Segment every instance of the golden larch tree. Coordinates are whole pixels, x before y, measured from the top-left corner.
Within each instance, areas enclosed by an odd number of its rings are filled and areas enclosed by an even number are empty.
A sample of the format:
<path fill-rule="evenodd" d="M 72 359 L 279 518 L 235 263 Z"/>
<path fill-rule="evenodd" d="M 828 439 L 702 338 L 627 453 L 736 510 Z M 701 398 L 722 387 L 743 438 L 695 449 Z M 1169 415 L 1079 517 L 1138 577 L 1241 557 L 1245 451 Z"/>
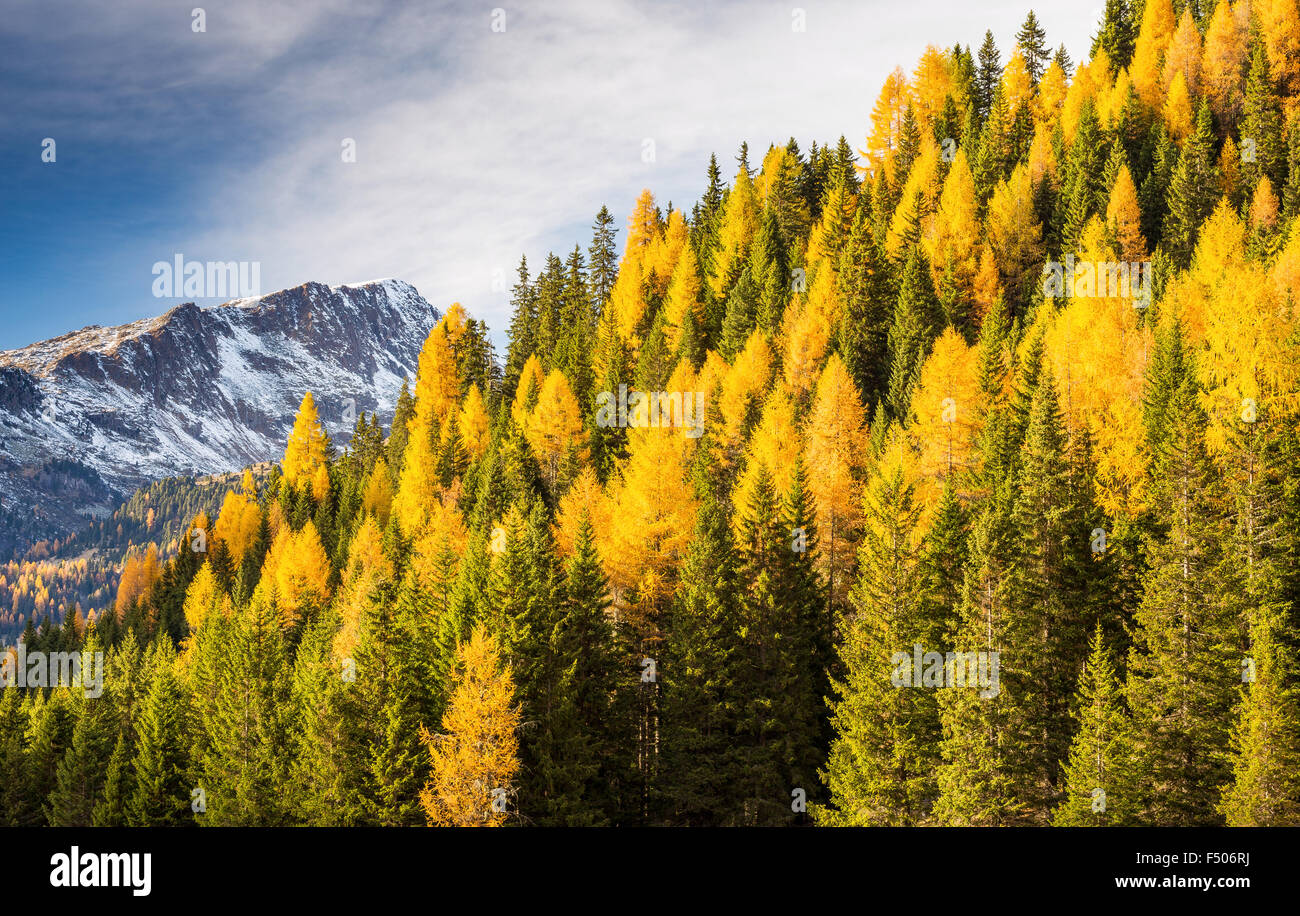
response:
<path fill-rule="evenodd" d="M 738 171 L 723 208 L 721 227 L 719 234 L 719 248 L 714 255 L 714 269 L 709 278 L 709 285 L 715 297 L 724 298 L 740 274 L 749 253 L 750 244 L 757 230 L 761 211 L 760 202 L 753 180 L 743 168 Z"/>
<path fill-rule="evenodd" d="M 808 485 L 814 501 L 821 548 L 822 571 L 828 580 L 833 599 L 843 599 L 851 582 L 857 531 L 861 520 L 859 479 L 868 449 L 867 429 L 861 395 L 838 354 L 832 354 L 820 377 L 806 429 L 805 463 L 808 475 Z"/>
<path fill-rule="evenodd" d="M 1127 164 L 1122 164 L 1110 193 L 1106 210 L 1106 222 L 1113 232 L 1119 246 L 1119 255 L 1122 260 L 1132 262 L 1146 261 L 1147 245 L 1141 231 L 1141 213 L 1135 184 Z"/>
<path fill-rule="evenodd" d="M 587 461 L 588 451 L 581 410 L 565 375 L 559 369 L 550 372 L 542 386 L 536 405 L 528 416 L 524 431 L 548 487 L 554 489 L 566 459 L 572 454 L 579 461 Z"/>
<path fill-rule="evenodd" d="M 323 499 L 326 493 L 316 492 L 317 471 L 326 465 L 327 438 L 319 418 L 312 393 L 307 391 L 302 399 L 287 445 L 282 465 L 282 471 L 285 482 L 297 486 L 312 486 L 314 498 Z"/>
<path fill-rule="evenodd" d="M 393 499 L 393 489 L 391 475 L 387 464 L 381 457 L 373 467 L 368 477 L 363 491 L 362 500 L 363 510 L 375 517 L 382 529 L 388 525 Z"/>
<path fill-rule="evenodd" d="M 924 508 L 923 519 L 938 504 L 946 483 L 955 484 L 962 474 L 971 468 L 975 442 L 980 430 L 979 369 L 976 349 L 965 342 L 961 335 L 949 326 L 935 343 L 921 370 L 911 405 L 914 421 L 907 430 L 915 444 L 918 499 Z"/>
<path fill-rule="evenodd" d="M 923 238 L 924 246 L 931 263 L 932 277 L 937 289 L 944 275 L 950 273 L 962 299 L 972 298 L 974 278 L 978 270 L 979 249 L 983 233 L 978 216 L 978 205 L 973 178 L 965 150 L 958 149 L 949 169 L 939 200 L 939 206 Z"/>
<path fill-rule="evenodd" d="M 900 66 L 896 67 L 886 78 L 871 114 L 871 131 L 867 139 L 865 151 L 858 151 L 866 160 L 865 169 L 874 176 L 891 164 L 901 137 L 905 111 L 912 97 L 906 76 Z"/>
<path fill-rule="evenodd" d="M 1201 83 L 1201 34 L 1189 7 L 1185 6 L 1183 12 L 1166 53 L 1162 73 L 1162 86 L 1167 93 L 1172 87 L 1175 76 L 1180 73 L 1183 75 L 1188 93 L 1194 95 L 1199 94 Z"/>
<path fill-rule="evenodd" d="M 488 447 L 490 422 L 482 395 L 477 385 L 472 385 L 466 396 L 459 415 L 459 430 L 463 448 L 473 461 L 482 457 Z"/>
<path fill-rule="evenodd" d="M 1146 0 L 1141 24 L 1135 44 L 1134 56 L 1129 69 L 1138 98 L 1151 110 L 1160 110 L 1167 90 L 1162 81 L 1162 69 L 1166 50 L 1172 40 L 1176 24 L 1171 0 Z"/>
<path fill-rule="evenodd" d="M 1202 87 L 1213 111 L 1221 124 L 1235 124 L 1241 112 L 1244 99 L 1244 70 L 1247 61 L 1249 18 L 1249 2 L 1245 0 L 1233 4 L 1225 0 L 1219 0 L 1205 35 L 1202 59 Z"/>
<path fill-rule="evenodd" d="M 519 766 L 518 730 L 522 719 L 514 700 L 515 688 L 512 673 L 496 643 L 481 624 L 456 648 L 457 666 L 454 684 L 442 724 L 442 733 L 436 735 L 423 728 L 420 736 L 430 755 L 430 776 L 419 800 L 431 826 L 503 826 L 509 815 L 509 803 Z"/>

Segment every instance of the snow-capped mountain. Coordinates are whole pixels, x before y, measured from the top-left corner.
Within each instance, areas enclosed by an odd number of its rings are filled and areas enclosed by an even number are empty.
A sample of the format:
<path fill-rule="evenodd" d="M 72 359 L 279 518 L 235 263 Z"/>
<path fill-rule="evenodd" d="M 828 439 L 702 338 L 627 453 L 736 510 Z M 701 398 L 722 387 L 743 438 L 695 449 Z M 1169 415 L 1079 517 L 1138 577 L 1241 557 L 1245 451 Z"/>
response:
<path fill-rule="evenodd" d="M 0 527 L 30 529 L 36 521 L 51 535 L 81 528 L 89 516 L 106 514 L 117 500 L 147 481 L 166 476 L 234 470 L 252 463 L 280 458 L 304 391 L 312 391 L 324 426 L 337 443 L 347 442 L 357 413 L 378 411 L 385 422 L 390 419 L 404 374 L 414 375 L 419 349 L 440 314 L 407 283 L 392 279 L 334 287 L 316 283 L 207 308 L 185 303 L 159 317 L 110 328 L 94 326 L 16 350 L 0 352 Z"/>

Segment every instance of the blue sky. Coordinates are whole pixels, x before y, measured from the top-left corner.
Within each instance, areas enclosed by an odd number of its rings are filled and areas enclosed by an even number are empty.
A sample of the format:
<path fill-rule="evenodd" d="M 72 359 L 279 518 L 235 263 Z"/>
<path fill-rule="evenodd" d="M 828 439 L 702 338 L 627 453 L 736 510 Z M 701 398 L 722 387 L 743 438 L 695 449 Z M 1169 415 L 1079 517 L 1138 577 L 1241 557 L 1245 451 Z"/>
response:
<path fill-rule="evenodd" d="M 181 301 L 152 296 L 152 265 L 181 253 L 189 260 L 260 261 L 262 293 L 314 280 L 334 284 L 393 276 L 410 281 L 440 309 L 455 300 L 490 323 L 498 342 L 508 320 L 507 293 L 493 287 L 496 277 L 510 282 L 521 252 L 533 263 L 589 241 L 591 218 L 606 203 L 621 225 L 641 187 L 687 208 L 701 193 L 710 151 L 729 169 L 742 139 L 757 153 L 793 135 L 804 148 L 844 136 L 860 147 L 881 81 L 896 64 L 910 71 L 925 45 L 977 44 L 989 27 L 1006 57 L 1029 2 L 951 0 L 637 3 L 624 0 L 555 0 L 543 3 L 407 3 L 366 0 L 207 2 L 8 0 L 0 28 L 0 351 L 94 324 L 110 325 L 159 314 Z M 1034 5 L 1052 47 L 1064 41 L 1077 64 L 1085 58 L 1102 4 L 1059 2 Z M 207 31 L 193 32 L 191 10 L 201 3 Z M 56 162 L 40 161 L 45 137 L 56 140 Z M 343 138 L 356 141 L 356 162 L 342 162 Z M 805 11 L 806 32 L 790 28 L 795 6 Z M 504 9 L 505 31 L 493 31 L 493 9 Z M 654 140 L 654 162 L 642 161 L 644 140 Z"/>

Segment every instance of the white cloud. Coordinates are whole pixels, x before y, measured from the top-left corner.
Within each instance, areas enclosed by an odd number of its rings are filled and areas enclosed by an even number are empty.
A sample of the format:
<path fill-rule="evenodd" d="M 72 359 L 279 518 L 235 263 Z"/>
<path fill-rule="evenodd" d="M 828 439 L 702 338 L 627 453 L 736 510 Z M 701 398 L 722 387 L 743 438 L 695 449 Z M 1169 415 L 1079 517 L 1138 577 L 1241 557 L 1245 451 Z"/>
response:
<path fill-rule="evenodd" d="M 976 5 L 951 1 L 805 3 L 807 31 L 793 32 L 791 4 L 662 4 L 570 0 L 507 7 L 506 32 L 492 32 L 490 5 L 461 9 L 381 3 L 334 3 L 320 7 L 252 2 L 210 12 L 208 41 L 223 43 L 187 75 L 167 67 L 178 93 L 196 89 L 238 68 L 243 95 L 231 101 L 238 125 L 196 195 L 190 234 L 175 243 L 188 257 L 261 260 L 264 291 L 316 279 L 330 284 L 392 275 L 412 282 L 439 308 L 456 299 L 489 322 L 499 339 L 508 321 L 507 293 L 491 290 L 494 269 L 511 281 L 520 254 L 526 252 L 535 271 L 548 249 L 562 255 L 577 242 L 586 248 L 591 219 L 604 202 L 621 222 L 642 186 L 654 190 L 660 203 L 689 207 L 703 190 L 708 154 L 714 151 L 729 178 L 740 141 L 749 140 L 755 165 L 770 142 L 834 142 L 841 133 L 859 147 L 880 83 L 896 64 L 910 70 L 925 45 L 977 44 L 990 26 L 1006 56 L 1028 2 Z M 1068 3 L 1037 11 L 1054 45 L 1064 36 L 1077 62 L 1096 23 Z M 344 137 L 357 141 L 357 163 L 340 161 Z M 656 162 L 642 162 L 642 141 L 655 141 Z M 269 146 L 240 133 L 275 137 Z"/>

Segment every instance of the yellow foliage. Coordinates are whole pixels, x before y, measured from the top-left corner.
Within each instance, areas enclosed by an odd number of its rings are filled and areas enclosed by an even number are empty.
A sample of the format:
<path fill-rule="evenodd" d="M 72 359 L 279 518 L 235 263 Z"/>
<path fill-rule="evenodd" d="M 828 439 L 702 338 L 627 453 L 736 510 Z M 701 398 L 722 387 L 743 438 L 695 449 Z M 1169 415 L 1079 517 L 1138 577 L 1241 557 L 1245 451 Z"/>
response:
<path fill-rule="evenodd" d="M 1114 233 L 1120 248 L 1120 260 L 1132 262 L 1145 261 L 1147 256 L 1146 241 L 1141 232 L 1141 216 L 1136 187 L 1127 164 L 1123 164 L 1111 190 L 1106 210 L 1106 220 Z"/>
<path fill-rule="evenodd" d="M 610 483 L 610 497 L 614 506 L 612 531 L 605 541 L 605 559 L 610 580 L 620 598 L 630 590 L 636 589 L 640 604 L 661 609 L 673 592 L 675 577 L 693 532 L 697 501 L 688 471 L 686 439 L 679 435 L 663 435 L 658 429 L 631 428 L 628 432 L 629 454 L 619 479 Z M 642 633 L 654 630 L 654 621 L 642 621 Z"/>
<path fill-rule="evenodd" d="M 1129 99 L 1132 94 L 1132 84 L 1127 69 L 1121 68 L 1115 79 L 1114 86 L 1108 90 L 1103 89 L 1098 95 L 1097 104 L 1097 112 L 1100 124 L 1104 127 L 1110 128 L 1114 126 Z"/>
<path fill-rule="evenodd" d="M 1034 205 L 1034 188 L 1025 165 L 1021 164 L 1014 169 L 1009 180 L 1000 181 L 991 195 L 986 223 L 987 234 L 1005 285 L 1012 286 L 1019 283 L 1029 269 L 1040 264 L 1043 256 L 1042 227 L 1036 216 Z"/>
<path fill-rule="evenodd" d="M 1146 366 L 1151 347 L 1150 328 L 1140 326 L 1133 295 L 1108 295 L 1124 291 L 1108 278 L 1097 277 L 1090 295 L 1081 294 L 1085 287 L 1076 286 L 1076 292 L 1055 315 L 1045 316 L 1044 354 L 1060 393 L 1062 411 L 1072 430 L 1088 429 L 1095 447 L 1097 494 L 1099 503 L 1111 514 L 1140 511 L 1145 499 L 1144 475 L 1147 462 L 1142 423 L 1142 408 Z M 1095 216 L 1084 230 L 1079 260 L 1092 263 L 1114 262 L 1116 254 L 1104 246 L 1105 232 Z"/>
<path fill-rule="evenodd" d="M 1093 60 L 1079 68 L 1067 90 L 1065 99 L 1063 103 L 1060 124 L 1064 140 L 1067 145 L 1073 142 L 1084 103 L 1089 100 L 1096 101 L 1099 93 L 1110 88 L 1112 84 L 1109 58 L 1104 49 L 1099 49 Z"/>
<path fill-rule="evenodd" d="M 394 573 L 393 566 L 383 552 L 381 530 L 372 517 L 367 516 L 357 531 L 349 547 L 347 565 L 344 572 L 343 584 L 337 605 L 342 622 L 333 642 L 334 657 L 338 660 L 350 658 L 359 640 L 363 611 L 373 592 L 382 581 L 391 580 Z"/>
<path fill-rule="evenodd" d="M 980 326 L 1003 292 L 998 267 L 991 246 L 986 242 L 981 246 L 978 270 L 973 281 L 972 298 L 975 305 L 974 316 L 976 325 Z"/>
<path fill-rule="evenodd" d="M 412 439 L 416 434 L 416 430 L 423 429 L 427 434 L 439 427 L 445 418 L 458 405 L 461 383 L 447 323 L 441 322 L 430 332 L 421 350 L 418 363 L 414 415 L 410 425 Z"/>
<path fill-rule="evenodd" d="M 480 459 L 485 452 L 489 442 L 489 432 L 490 422 L 484 401 L 477 385 L 472 385 L 467 394 L 459 415 L 459 430 L 463 447 L 472 460 Z"/>
<path fill-rule="evenodd" d="M 1031 103 L 1034 90 L 1023 54 L 1017 46 L 1003 71 L 1001 86 L 1008 111 L 1014 113 L 1020 105 Z"/>
<path fill-rule="evenodd" d="M 738 529 L 758 482 L 760 467 L 766 469 L 779 497 L 783 497 L 788 491 L 802 443 L 795 419 L 795 404 L 781 387 L 776 387 L 765 402 L 762 418 L 750 439 L 747 450 L 745 468 L 733 488 L 732 499 L 736 511 L 732 518 Z"/>
<path fill-rule="evenodd" d="M 1135 91 L 1140 99 L 1149 109 L 1156 110 L 1163 104 L 1167 89 L 1162 80 L 1162 69 L 1165 53 L 1172 40 L 1175 28 L 1175 19 L 1171 0 L 1146 0 L 1141 24 L 1130 69 Z"/>
<path fill-rule="evenodd" d="M 1255 0 L 1250 7 L 1256 13 L 1264 40 L 1271 74 L 1280 87 L 1285 107 L 1288 114 L 1295 109 L 1300 88 L 1300 13 L 1295 0 Z"/>
<path fill-rule="evenodd" d="M 851 580 L 857 529 L 861 520 L 858 480 L 867 451 L 868 441 L 864 407 L 855 383 L 837 354 L 831 354 L 819 380 L 806 428 L 805 460 L 809 491 L 816 507 L 821 546 L 820 565 L 835 598 L 844 598 Z"/>
<path fill-rule="evenodd" d="M 1068 90 L 1068 80 L 1062 66 L 1057 61 L 1053 60 L 1041 77 L 1034 105 L 1035 118 L 1040 131 L 1044 126 L 1050 130 L 1059 119 Z"/>
<path fill-rule="evenodd" d="M 1057 164 L 1049 130 L 1041 126 L 1036 129 L 1031 145 L 1028 158 L 1028 174 L 1034 185 L 1047 181 L 1055 182 L 1057 170 Z"/>
<path fill-rule="evenodd" d="M 1200 91 L 1201 77 L 1201 34 L 1189 7 L 1185 6 L 1183 12 L 1166 53 L 1162 73 L 1162 85 L 1167 94 L 1171 89 L 1176 75 L 1181 73 L 1184 79 L 1187 91 L 1194 95 Z"/>
<path fill-rule="evenodd" d="M 752 240 L 757 230 L 761 211 L 760 202 L 753 181 L 743 168 L 738 171 L 724 205 L 719 240 L 719 247 L 714 256 L 715 271 L 709 277 L 710 288 L 719 299 L 726 295 L 742 268 Z"/>
<path fill-rule="evenodd" d="M 381 458 L 376 461 L 368 478 L 363 492 L 362 503 L 364 511 L 374 515 L 382 529 L 386 527 L 389 519 L 394 496 L 390 472 L 386 462 Z"/>
<path fill-rule="evenodd" d="M 958 149 L 944 183 L 937 210 L 923 237 L 923 245 L 930 260 L 933 280 L 937 288 L 941 278 L 950 270 L 957 289 L 965 300 L 972 297 L 975 276 L 979 268 L 978 257 L 983 232 L 979 222 L 975 187 L 965 150 Z"/>
<path fill-rule="evenodd" d="M 209 613 L 215 608 L 220 598 L 217 582 L 210 563 L 205 562 L 194 577 L 187 590 L 183 605 L 183 612 L 191 632 L 199 630 Z"/>
<path fill-rule="evenodd" d="M 896 67 L 887 77 L 871 114 L 872 130 L 868 138 L 865 151 L 858 152 L 866 158 L 866 169 L 874 176 L 879 174 L 882 168 L 891 167 L 901 137 L 904 115 L 912 95 L 905 75 L 900 67 Z"/>
<path fill-rule="evenodd" d="M 553 534 L 559 555 L 566 558 L 573 555 L 583 518 L 589 518 L 596 539 L 603 544 L 613 529 L 614 508 L 605 494 L 592 467 L 584 467 L 559 502 Z"/>
<path fill-rule="evenodd" d="M 1183 73 L 1179 71 L 1174 75 L 1162 113 L 1166 127 L 1171 137 L 1178 141 L 1184 140 L 1194 129 L 1194 114 L 1186 80 Z"/>
<path fill-rule="evenodd" d="M 1270 182 L 1267 176 L 1262 176 L 1257 185 L 1250 209 L 1250 221 L 1252 228 L 1259 230 L 1271 230 L 1276 227 L 1278 219 L 1279 202 Z"/>
<path fill-rule="evenodd" d="M 423 432 L 419 424 L 413 424 L 412 434 L 408 438 L 396 494 L 392 497 L 391 512 L 395 513 L 403 533 L 410 537 L 414 536 L 423 524 L 432 506 L 437 502 L 440 489 L 435 450 L 431 436 Z"/>
<path fill-rule="evenodd" d="M 664 295 L 682 252 L 688 248 L 688 230 L 681 210 L 672 210 L 664 231 L 656 236 L 648 248 L 645 256 L 644 271 L 647 278 L 652 278 L 653 287 L 658 296 Z"/>
<path fill-rule="evenodd" d="M 921 371 L 911 405 L 914 420 L 908 431 L 915 444 L 918 482 L 918 500 L 928 513 L 938 503 L 946 482 L 970 468 L 973 456 L 975 440 L 980 431 L 982 412 L 979 404 L 978 365 L 977 352 L 950 326 L 936 341 Z"/>
<path fill-rule="evenodd" d="M 1300 364 L 1294 346 L 1295 316 L 1288 292 L 1277 287 L 1278 268 L 1289 258 L 1284 250 L 1271 278 L 1261 263 L 1245 259 L 1245 227 L 1226 200 L 1221 202 L 1202 228 L 1191 270 L 1170 284 L 1164 301 L 1176 308 L 1190 346 L 1194 348 L 1205 408 L 1211 420 L 1206 440 L 1215 451 L 1226 447 L 1229 430 L 1239 423 L 1245 399 L 1253 400 L 1258 408 L 1279 408 L 1283 413 L 1296 409 L 1297 368 Z"/>
<path fill-rule="evenodd" d="M 285 482 L 292 485 L 311 484 L 316 499 L 322 499 L 328 491 L 328 477 L 325 484 L 325 494 L 318 491 L 317 471 L 326 465 L 326 437 L 318 416 L 312 393 L 308 391 L 304 395 L 291 432 L 282 464 L 282 471 Z"/>
<path fill-rule="evenodd" d="M 509 797 L 519 768 L 517 732 L 522 718 L 514 700 L 515 687 L 511 671 L 495 641 L 480 623 L 468 640 L 457 647 L 457 672 L 442 724 L 442 734 L 434 735 L 422 728 L 421 738 L 431 757 L 430 775 L 419 801 L 431 826 L 500 826 L 506 822 L 508 805 L 500 803 Z"/>
<path fill-rule="evenodd" d="M 928 44 L 919 61 L 910 86 L 910 98 L 919 129 L 924 133 L 931 133 L 934 121 L 943 109 L 946 97 L 954 91 L 951 69 L 951 53 L 947 50 L 942 50 Z"/>
<path fill-rule="evenodd" d="M 230 553 L 233 565 L 237 565 L 241 562 L 257 536 L 261 521 L 261 511 L 254 499 L 242 492 L 227 491 L 213 532 L 213 536 L 223 541 Z"/>
<path fill-rule="evenodd" d="M 939 182 L 939 165 L 941 153 L 939 146 L 931 137 L 923 136 L 920 150 L 905 183 L 886 236 L 887 249 L 891 255 L 896 255 L 909 225 L 913 222 L 922 225 L 937 204 L 941 186 Z"/>
<path fill-rule="evenodd" d="M 537 403 L 527 418 L 524 429 L 525 435 L 541 468 L 543 476 L 549 486 L 554 487 L 566 457 L 572 449 L 578 460 L 585 462 L 589 455 L 580 407 L 564 374 L 557 369 L 551 371 L 543 383 Z"/>
<path fill-rule="evenodd" d="M 1244 85 L 1243 74 L 1247 59 L 1247 40 L 1249 24 L 1249 0 L 1239 0 L 1234 4 L 1219 0 L 1205 35 L 1202 62 L 1202 87 L 1214 113 L 1221 123 L 1235 123 L 1241 111 L 1244 98 Z"/>
<path fill-rule="evenodd" d="M 433 597 L 435 607 L 440 615 L 449 605 L 459 563 L 468 542 L 468 532 L 461 513 L 449 494 L 435 505 L 428 522 L 414 542 L 409 567 L 409 573 L 420 590 Z"/>
<path fill-rule="evenodd" d="M 655 199 L 648 187 L 640 192 L 632 212 L 628 218 L 628 232 L 625 246 L 624 261 L 643 259 L 646 251 L 659 233 L 659 219 Z"/>
<path fill-rule="evenodd" d="M 757 408 L 772 376 L 772 353 L 766 339 L 758 330 L 751 334 L 744 348 L 724 377 L 719 398 L 708 400 L 708 422 L 712 424 L 722 423 L 722 429 L 718 431 L 717 440 L 725 463 L 730 464 L 738 455 L 748 424 Z"/>
<path fill-rule="evenodd" d="M 689 313 L 698 333 L 703 316 L 702 309 L 699 299 L 702 284 L 700 280 L 697 261 L 693 249 L 689 245 L 684 247 L 677 261 L 667 293 L 667 298 L 664 304 L 664 327 L 665 341 L 670 352 L 676 352 L 681 340 L 682 329 Z"/>
<path fill-rule="evenodd" d="M 284 627 L 288 629 L 294 627 L 308 603 L 322 606 L 330 599 L 329 576 L 329 562 L 314 524 L 310 520 L 297 532 L 292 532 L 287 526 L 282 529 L 273 542 L 264 565 L 258 585 L 254 593 L 255 600 L 269 600 L 273 589 Z"/>
<path fill-rule="evenodd" d="M 821 370 L 823 361 L 828 351 L 832 330 L 839 318 L 841 309 L 835 286 L 833 271 L 824 267 L 817 272 L 806 302 L 792 301 L 788 308 L 790 320 L 786 341 L 784 360 L 784 377 L 791 390 L 801 398 L 813 389 Z"/>

